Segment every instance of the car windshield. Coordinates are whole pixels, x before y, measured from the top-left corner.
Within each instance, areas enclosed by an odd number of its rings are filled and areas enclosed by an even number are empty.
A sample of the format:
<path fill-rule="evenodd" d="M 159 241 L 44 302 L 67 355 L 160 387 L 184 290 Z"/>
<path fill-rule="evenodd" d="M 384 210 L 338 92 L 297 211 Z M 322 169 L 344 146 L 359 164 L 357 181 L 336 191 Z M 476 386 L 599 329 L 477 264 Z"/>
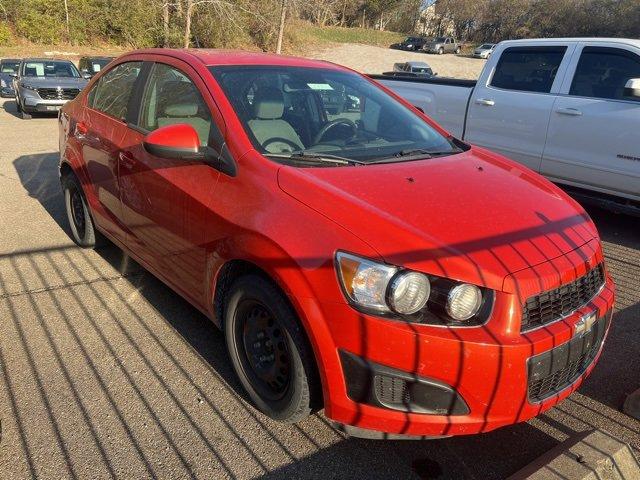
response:
<path fill-rule="evenodd" d="M 409 37 L 404 41 L 407 43 L 409 43 L 414 42 L 419 40 L 418 38 L 414 37 Z"/>
<path fill-rule="evenodd" d="M 480 46 L 480 49 L 489 49 L 493 48 L 493 44 L 484 44 Z"/>
<path fill-rule="evenodd" d="M 111 58 L 100 58 L 98 59 L 91 59 L 90 62 L 91 68 L 94 73 L 95 73 L 99 72 L 102 68 L 109 64 L 112 60 Z"/>
<path fill-rule="evenodd" d="M 439 43 L 441 42 L 445 42 L 446 38 L 444 37 L 438 37 L 434 39 L 434 41 Z"/>
<path fill-rule="evenodd" d="M 8 73 L 10 74 L 17 73 L 19 64 L 19 62 L 13 62 L 5 61 L 0 63 L 0 73 Z"/>
<path fill-rule="evenodd" d="M 80 74 L 74 65 L 68 61 L 26 61 L 23 66 L 22 71 L 22 75 L 26 77 L 62 77 L 79 78 Z"/>
<path fill-rule="evenodd" d="M 460 151 L 453 140 L 445 137 L 420 118 L 416 111 L 403 105 L 362 76 L 354 73 L 330 69 L 274 66 L 218 66 L 209 68 L 225 93 L 256 149 L 264 154 L 298 154 L 291 158 L 301 158 L 301 154 L 325 154 L 360 163 L 369 163 L 383 159 L 394 161 L 410 160 L 414 156 L 449 155 Z M 410 151 L 415 155 L 405 155 Z"/>

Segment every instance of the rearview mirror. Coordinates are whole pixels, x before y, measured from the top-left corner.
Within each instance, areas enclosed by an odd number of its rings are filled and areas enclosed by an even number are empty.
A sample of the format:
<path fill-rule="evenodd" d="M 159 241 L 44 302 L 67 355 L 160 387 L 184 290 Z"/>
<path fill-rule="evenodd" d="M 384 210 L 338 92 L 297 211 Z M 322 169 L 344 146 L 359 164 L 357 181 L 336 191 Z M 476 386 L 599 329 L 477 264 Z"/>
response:
<path fill-rule="evenodd" d="M 624 96 L 631 97 L 636 99 L 640 99 L 640 78 L 633 78 L 628 80 L 625 86 L 624 91 Z"/>
<path fill-rule="evenodd" d="M 193 126 L 186 124 L 175 124 L 162 127 L 149 133 L 144 139 L 143 144 L 146 151 L 155 156 L 162 158 L 179 160 L 184 159 L 200 160 L 205 156 L 200 153 L 200 141 L 197 133 Z"/>

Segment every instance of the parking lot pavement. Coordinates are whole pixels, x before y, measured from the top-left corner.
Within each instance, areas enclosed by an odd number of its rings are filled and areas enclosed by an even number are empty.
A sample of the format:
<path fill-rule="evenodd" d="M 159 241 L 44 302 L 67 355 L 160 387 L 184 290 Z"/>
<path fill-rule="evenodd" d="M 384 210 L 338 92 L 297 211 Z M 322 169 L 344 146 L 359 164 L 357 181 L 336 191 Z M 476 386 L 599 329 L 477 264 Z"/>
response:
<path fill-rule="evenodd" d="M 57 124 L 55 118 L 17 119 L 13 101 L 4 101 L 0 108 L 0 478 L 251 478 L 446 478 L 499 479 L 514 472 L 574 432 L 601 427 L 640 450 L 640 423 L 619 412 L 626 395 L 640 387 L 640 235 L 639 220 L 591 209 L 604 240 L 608 264 L 618 284 L 618 303 L 612 330 L 599 365 L 580 390 L 556 408 L 527 423 L 478 436 L 432 441 L 370 441 L 346 438 L 334 431 L 320 414 L 296 426 L 278 425 L 258 413 L 247 403 L 227 361 L 222 335 L 197 311 L 112 246 L 97 251 L 77 249 L 70 239 L 57 177 Z"/>

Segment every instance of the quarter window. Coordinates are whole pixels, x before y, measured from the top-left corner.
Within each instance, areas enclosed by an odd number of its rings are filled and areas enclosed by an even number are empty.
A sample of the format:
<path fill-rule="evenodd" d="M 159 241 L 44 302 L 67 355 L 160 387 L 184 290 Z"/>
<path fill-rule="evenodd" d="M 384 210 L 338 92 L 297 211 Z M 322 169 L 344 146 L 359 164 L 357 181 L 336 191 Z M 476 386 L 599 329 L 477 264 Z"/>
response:
<path fill-rule="evenodd" d="M 207 145 L 211 126 L 212 118 L 209 110 L 196 86 L 183 72 L 166 64 L 156 63 L 151 73 L 142 104 L 141 110 L 140 127 L 150 131 L 165 126 L 175 124 L 189 124 L 197 131 L 201 145 Z"/>
<path fill-rule="evenodd" d="M 606 47 L 585 47 L 582 52 L 570 90 L 570 95 L 588 97 L 622 100 L 633 100 L 624 96 L 624 89 L 628 80 L 632 78 L 640 78 L 640 58 L 636 54 L 622 49 Z"/>
<path fill-rule="evenodd" d="M 88 103 L 91 108 L 98 110 L 120 120 L 125 120 L 127 115 L 129 104 L 134 87 L 142 66 L 142 62 L 127 62 L 117 66 L 105 74 L 91 91 L 88 96 Z"/>
<path fill-rule="evenodd" d="M 502 53 L 491 82 L 491 86 L 504 89 L 531 92 L 549 93 L 551 89 L 559 67 L 566 51 L 566 47 L 512 47 L 507 49 Z"/>

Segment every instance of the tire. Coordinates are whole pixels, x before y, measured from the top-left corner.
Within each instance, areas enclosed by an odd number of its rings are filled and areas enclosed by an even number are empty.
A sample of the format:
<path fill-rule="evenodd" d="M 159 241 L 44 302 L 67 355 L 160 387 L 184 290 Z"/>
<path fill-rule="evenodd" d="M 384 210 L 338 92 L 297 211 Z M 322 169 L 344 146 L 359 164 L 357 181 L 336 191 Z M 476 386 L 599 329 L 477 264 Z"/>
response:
<path fill-rule="evenodd" d="M 101 245 L 103 237 L 95 228 L 93 220 L 90 213 L 84 193 L 76 176 L 72 173 L 68 173 L 61 180 L 64 195 L 65 207 L 73 239 L 81 248 L 92 248 Z"/>
<path fill-rule="evenodd" d="M 224 329 L 227 347 L 234 369 L 247 393 L 257 408 L 272 419 L 287 423 L 295 423 L 309 416 L 314 411 L 314 402 L 320 398 L 320 387 L 314 357 L 307 339 L 294 311 L 283 294 L 274 283 L 258 275 L 250 274 L 238 279 L 234 282 L 225 301 Z"/>
<path fill-rule="evenodd" d="M 458 46 L 455 51 L 455 54 L 458 55 L 460 54 L 461 50 L 460 46 L 459 48 Z"/>
<path fill-rule="evenodd" d="M 441 46 L 438 50 L 438 55 L 443 55 L 444 53 L 444 48 L 442 47 Z"/>

